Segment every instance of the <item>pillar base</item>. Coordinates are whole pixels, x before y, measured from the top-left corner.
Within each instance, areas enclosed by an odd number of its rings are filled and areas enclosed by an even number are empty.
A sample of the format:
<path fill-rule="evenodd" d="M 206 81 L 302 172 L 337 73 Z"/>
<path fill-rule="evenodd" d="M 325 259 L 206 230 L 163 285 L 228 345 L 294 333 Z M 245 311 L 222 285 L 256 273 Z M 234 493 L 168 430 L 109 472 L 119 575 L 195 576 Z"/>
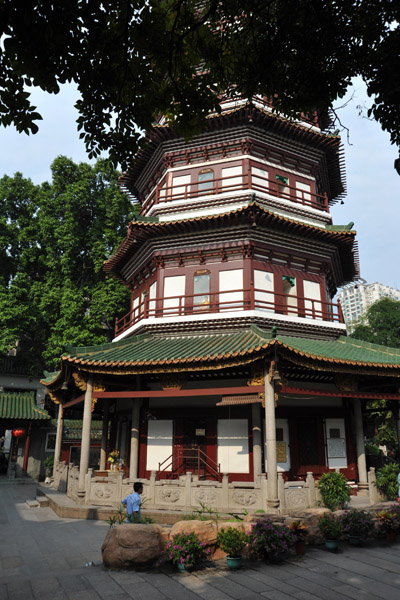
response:
<path fill-rule="evenodd" d="M 279 499 L 268 499 L 267 501 L 267 505 L 268 509 L 279 509 L 279 505 L 280 505 Z"/>
<path fill-rule="evenodd" d="M 76 495 L 77 493 L 77 501 L 79 504 L 83 504 L 85 503 L 86 491 L 87 490 L 77 490 Z"/>
<path fill-rule="evenodd" d="M 369 496 L 369 484 L 366 482 L 359 482 L 358 485 L 358 490 L 357 495 L 362 496 Z"/>

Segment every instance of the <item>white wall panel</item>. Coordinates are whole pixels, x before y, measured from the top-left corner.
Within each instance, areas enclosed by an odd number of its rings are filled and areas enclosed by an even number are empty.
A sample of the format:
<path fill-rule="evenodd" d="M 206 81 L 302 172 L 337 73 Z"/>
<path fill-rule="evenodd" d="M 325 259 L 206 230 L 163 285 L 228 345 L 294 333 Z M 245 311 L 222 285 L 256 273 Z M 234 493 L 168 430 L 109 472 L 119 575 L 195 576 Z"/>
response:
<path fill-rule="evenodd" d="M 249 454 L 248 431 L 248 419 L 218 419 L 218 456 L 217 461 L 220 465 L 221 472 L 226 473 L 249 473 Z"/>
<path fill-rule="evenodd" d="M 219 272 L 219 299 L 222 304 L 220 311 L 228 310 L 234 308 L 243 308 L 243 291 L 239 291 L 233 292 L 228 290 L 243 290 L 243 269 L 235 269 L 233 270 L 225 270 Z"/>
<path fill-rule="evenodd" d="M 263 310 L 267 312 L 274 312 L 274 278 L 273 273 L 266 271 L 258 270 L 254 270 L 255 305 L 255 307 Z"/>
<path fill-rule="evenodd" d="M 226 188 L 229 190 L 233 189 L 234 190 L 242 188 L 242 166 L 238 164 L 238 166 L 223 168 L 221 174 L 222 174 L 223 184 L 224 189 Z"/>
<path fill-rule="evenodd" d="M 328 464 L 329 468 L 345 468 L 348 466 L 347 457 L 345 426 L 344 419 L 340 418 L 334 419 L 326 419 L 325 423 L 326 431 L 327 454 Z"/>
<path fill-rule="evenodd" d="M 307 311 L 306 313 L 306 317 L 313 318 L 312 314 L 313 304 L 314 306 L 315 315 L 314 318 L 318 319 L 322 319 L 322 307 L 321 302 L 311 302 L 310 300 L 321 300 L 321 292 L 320 283 L 311 281 L 303 280 L 304 297 L 309 299 L 309 300 L 305 300 L 304 304 Z"/>
<path fill-rule="evenodd" d="M 173 276 L 164 278 L 164 314 L 172 313 L 177 314 L 179 306 L 179 296 L 185 296 L 185 275 L 180 276 Z M 180 304 L 182 308 L 184 305 L 184 298 L 182 298 Z"/>
<path fill-rule="evenodd" d="M 173 433 L 173 420 L 148 420 L 147 452 L 146 470 L 159 470 L 159 463 L 161 463 L 172 455 Z M 167 471 L 172 470 L 169 467 Z M 161 467 L 162 469 L 167 463 Z"/>

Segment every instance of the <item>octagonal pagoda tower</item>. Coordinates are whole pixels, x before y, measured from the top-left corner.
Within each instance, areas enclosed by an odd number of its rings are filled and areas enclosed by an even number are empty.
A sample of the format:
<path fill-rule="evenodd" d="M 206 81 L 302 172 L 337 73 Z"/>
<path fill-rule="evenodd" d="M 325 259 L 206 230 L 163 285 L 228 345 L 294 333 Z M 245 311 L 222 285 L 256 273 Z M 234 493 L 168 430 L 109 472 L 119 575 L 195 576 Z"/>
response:
<path fill-rule="evenodd" d="M 254 324 L 268 330 L 277 325 L 280 334 L 327 339 L 335 339 L 346 331 L 340 306 L 332 302 L 338 288 L 358 275 L 356 248 L 352 226 L 333 226 L 330 207 L 341 198 L 345 191 L 340 138 L 322 132 L 323 123 L 316 117 L 293 122 L 274 114 L 268 102 L 256 98 L 251 101 L 222 102 L 222 114 L 211 114 L 202 133 L 187 143 L 161 120 L 147 135 L 147 144 L 132 167 L 120 180 L 121 189 L 142 204 L 140 216 L 129 224 L 128 235 L 104 268 L 131 289 L 131 311 L 116 322 L 115 341 L 144 332 L 231 331 Z"/>

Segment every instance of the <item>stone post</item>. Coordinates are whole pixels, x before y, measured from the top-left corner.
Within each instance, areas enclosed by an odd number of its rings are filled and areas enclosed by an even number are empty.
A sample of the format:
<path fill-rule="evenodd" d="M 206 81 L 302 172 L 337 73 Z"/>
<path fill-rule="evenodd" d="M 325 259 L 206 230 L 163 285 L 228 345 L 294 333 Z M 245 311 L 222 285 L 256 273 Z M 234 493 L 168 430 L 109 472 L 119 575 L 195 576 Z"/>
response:
<path fill-rule="evenodd" d="M 221 500 L 221 506 L 222 506 L 224 510 L 226 510 L 230 508 L 229 495 L 229 474 L 227 473 L 223 473 L 222 481 Z"/>
<path fill-rule="evenodd" d="M 276 440 L 275 404 L 275 395 L 274 382 L 269 380 L 269 373 L 266 363 L 264 372 L 265 402 L 266 443 L 267 471 L 268 508 L 277 509 L 279 505 L 278 494 L 277 471 Z"/>
<path fill-rule="evenodd" d="M 262 472 L 262 435 L 261 416 L 260 405 L 256 403 L 252 405 L 252 423 L 253 445 L 253 476 L 255 482 L 257 478 Z"/>
<path fill-rule="evenodd" d="M 365 452 L 364 437 L 362 414 L 361 405 L 361 401 L 359 398 L 354 400 L 355 427 L 356 433 L 356 449 L 357 455 L 358 481 L 359 492 L 363 495 L 368 495 L 368 484 Z"/>
<path fill-rule="evenodd" d="M 54 457 L 54 465 L 53 474 L 57 464 L 60 460 L 61 454 L 61 450 L 63 430 L 63 405 L 61 402 L 58 406 L 57 425 L 56 439 Z"/>
<path fill-rule="evenodd" d="M 107 398 L 103 400 L 103 411 L 102 434 L 101 444 L 100 461 L 100 470 L 105 470 L 107 462 L 108 440 L 109 418 L 109 412 L 110 400 Z"/>
<path fill-rule="evenodd" d="M 316 499 L 316 495 L 315 480 L 312 472 L 307 472 L 306 481 L 307 486 L 308 484 L 308 495 L 309 507 L 315 507 L 317 502 Z"/>
<path fill-rule="evenodd" d="M 92 406 L 93 379 L 93 375 L 90 375 L 87 382 L 87 386 L 85 394 L 82 431 L 81 454 L 79 471 L 78 494 L 79 497 L 84 498 L 85 494 L 85 483 L 86 475 L 88 471 L 90 446 L 91 428 Z"/>
<path fill-rule="evenodd" d="M 131 417 L 131 427 L 130 450 L 130 456 L 129 479 L 136 479 L 138 475 L 138 467 L 139 445 L 139 429 L 140 407 L 140 399 L 134 399 L 133 401 Z"/>
<path fill-rule="evenodd" d="M 285 513 L 284 512 L 286 508 L 285 487 L 285 482 L 283 478 L 282 472 L 278 472 L 278 492 L 279 506 L 281 513 Z"/>

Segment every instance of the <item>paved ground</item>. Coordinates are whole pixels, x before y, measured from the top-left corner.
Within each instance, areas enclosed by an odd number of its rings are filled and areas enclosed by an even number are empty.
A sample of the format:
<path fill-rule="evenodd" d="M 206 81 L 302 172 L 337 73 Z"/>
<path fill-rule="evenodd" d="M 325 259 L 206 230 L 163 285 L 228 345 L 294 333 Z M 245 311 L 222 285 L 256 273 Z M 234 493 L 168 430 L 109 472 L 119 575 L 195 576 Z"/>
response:
<path fill-rule="evenodd" d="M 306 557 L 294 557 L 277 566 L 258 563 L 247 563 L 239 573 L 231 574 L 220 564 L 191 574 L 178 574 L 171 568 L 142 572 L 114 572 L 105 570 L 101 563 L 100 548 L 108 528 L 105 522 L 61 519 L 49 508 L 29 509 L 25 503 L 25 499 L 34 499 L 36 487 L 32 485 L 2 484 L 0 488 L 0 600 L 123 600 L 133 598 L 137 600 L 264 600 L 317 600 L 374 600 L 378 598 L 388 600 L 400 600 L 400 542 L 390 547 L 384 544 L 355 549 L 344 545 L 340 553 L 332 554 L 322 549 L 308 549 Z M 94 562 L 95 566 L 85 567 L 85 563 Z"/>

